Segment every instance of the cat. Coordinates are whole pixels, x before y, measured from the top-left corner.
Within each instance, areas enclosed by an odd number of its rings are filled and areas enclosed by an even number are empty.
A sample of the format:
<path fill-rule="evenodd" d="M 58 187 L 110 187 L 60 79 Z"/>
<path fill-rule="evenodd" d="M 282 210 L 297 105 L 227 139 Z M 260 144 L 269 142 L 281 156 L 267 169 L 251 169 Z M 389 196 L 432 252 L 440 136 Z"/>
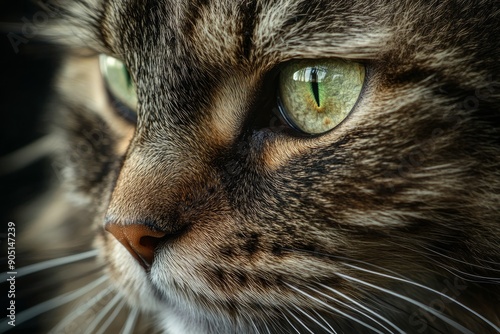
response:
<path fill-rule="evenodd" d="M 63 48 L 64 60 L 57 79 L 58 91 L 48 109 L 55 124 L 51 135 L 58 139 L 52 167 L 61 179 L 45 197 L 48 203 L 19 241 L 37 255 L 48 254 L 62 257 L 19 270 L 33 288 L 42 307 L 18 312 L 18 330 L 38 319 L 36 330 L 58 332 L 101 332 L 224 333 L 498 333 L 500 329 L 500 44 L 500 5 L 494 1 L 388 1 L 252 0 L 126 1 L 80 0 L 41 2 L 41 9 L 51 20 L 40 33 L 48 41 Z"/>

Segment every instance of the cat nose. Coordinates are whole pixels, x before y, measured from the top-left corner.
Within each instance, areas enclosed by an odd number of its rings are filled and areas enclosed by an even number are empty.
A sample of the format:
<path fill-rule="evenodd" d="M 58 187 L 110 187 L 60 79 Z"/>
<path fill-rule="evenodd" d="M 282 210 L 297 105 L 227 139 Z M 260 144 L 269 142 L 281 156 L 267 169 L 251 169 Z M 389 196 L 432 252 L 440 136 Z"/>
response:
<path fill-rule="evenodd" d="M 155 250 L 159 243 L 168 233 L 156 230 L 142 224 L 121 225 L 113 223 L 106 223 L 105 228 L 110 233 L 121 243 L 122 243 L 135 259 L 147 270 L 153 263 L 154 255 Z"/>

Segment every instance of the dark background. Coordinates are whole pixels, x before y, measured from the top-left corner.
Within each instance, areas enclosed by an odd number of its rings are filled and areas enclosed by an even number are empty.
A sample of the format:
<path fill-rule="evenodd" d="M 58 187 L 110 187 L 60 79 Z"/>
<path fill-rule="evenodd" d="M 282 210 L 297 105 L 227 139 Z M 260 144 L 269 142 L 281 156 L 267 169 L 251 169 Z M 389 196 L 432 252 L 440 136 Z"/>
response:
<path fill-rule="evenodd" d="M 40 10 L 32 1 L 20 0 L 0 1 L 0 171 L 0 273 L 7 272 L 7 223 L 12 220 L 16 225 L 16 239 L 19 240 L 19 234 L 28 222 L 18 217 L 24 212 L 31 202 L 46 190 L 54 176 L 48 157 L 39 159 L 28 165 L 10 172 L 5 172 L 6 164 L 3 158 L 46 135 L 50 121 L 44 114 L 51 96 L 54 74 L 58 67 L 59 57 L 57 49 L 35 38 L 29 38 L 26 44 L 20 44 L 17 54 L 8 37 L 11 32 L 23 38 L 23 17 L 31 23 L 35 13 Z M 16 280 L 16 315 L 39 300 L 29 293 L 20 293 L 34 284 L 21 280 Z M 0 283 L 0 298 L 1 302 L 0 323 L 6 319 L 7 295 L 8 288 L 3 274 Z M 38 319 L 34 319 L 23 326 L 14 328 L 7 333 L 38 333 Z M 22 244 L 16 242 L 16 266 L 20 267 L 23 257 Z"/>
<path fill-rule="evenodd" d="M 40 10 L 31 0 L 0 1 L 0 113 L 1 117 L 0 126 L 0 158 L 24 147 L 46 134 L 49 122 L 43 114 L 51 95 L 53 75 L 58 65 L 58 55 L 56 49 L 38 40 L 36 36 L 32 38 L 27 38 L 27 43 L 20 43 L 17 54 L 9 39 L 9 33 L 25 38 L 23 31 L 26 27 L 26 19 L 34 25 L 33 20 L 34 14 Z M 14 221 L 25 205 L 35 198 L 46 188 L 51 178 L 48 159 L 39 159 L 29 166 L 7 173 L 3 169 L 8 166 L 0 166 L 0 225 L 5 226 L 8 221 Z M 6 228 L 1 228 L 0 236 L 6 233 Z M 17 227 L 22 229 L 22 222 L 16 222 Z"/>

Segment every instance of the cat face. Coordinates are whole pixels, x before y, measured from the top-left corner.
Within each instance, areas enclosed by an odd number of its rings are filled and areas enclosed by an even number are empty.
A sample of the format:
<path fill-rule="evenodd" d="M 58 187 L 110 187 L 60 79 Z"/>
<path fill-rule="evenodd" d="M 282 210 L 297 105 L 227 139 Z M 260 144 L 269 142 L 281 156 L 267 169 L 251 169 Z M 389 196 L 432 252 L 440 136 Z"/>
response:
<path fill-rule="evenodd" d="M 115 289 L 131 304 L 154 314 L 163 330 L 174 333 L 196 333 L 321 332 L 494 332 L 499 326 L 498 302 L 499 220 L 499 105 L 497 20 L 487 1 L 459 7 L 453 0 L 439 3 L 408 3 L 305 1 L 184 1 L 103 2 L 95 0 L 66 5 L 71 34 L 55 28 L 64 43 L 90 48 L 125 65 L 130 76 L 126 98 L 114 89 L 117 78 L 105 83 L 98 57 L 69 56 L 61 91 L 67 106 L 61 114 L 67 143 L 66 182 L 91 214 L 95 246 Z M 288 79 L 301 86 L 297 73 L 303 73 L 310 91 L 306 97 L 298 86 L 284 86 Z M 328 84 L 338 77 L 346 78 L 329 91 Z M 313 116 L 302 116 L 312 102 L 315 106 Z"/>

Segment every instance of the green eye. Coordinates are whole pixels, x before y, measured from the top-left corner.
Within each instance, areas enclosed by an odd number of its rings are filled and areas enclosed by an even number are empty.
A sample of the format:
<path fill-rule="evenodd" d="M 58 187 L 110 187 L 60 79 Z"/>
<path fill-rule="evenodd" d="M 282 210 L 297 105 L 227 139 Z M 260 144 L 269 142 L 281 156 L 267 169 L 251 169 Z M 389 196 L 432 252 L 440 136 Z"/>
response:
<path fill-rule="evenodd" d="M 135 85 L 127 68 L 123 62 L 115 58 L 102 54 L 100 57 L 100 66 L 102 75 L 109 91 L 113 98 L 127 107 L 132 111 L 136 113 L 137 105 L 137 98 Z"/>
<path fill-rule="evenodd" d="M 309 134 L 321 134 L 332 129 L 344 120 L 353 108 L 359 97 L 365 79 L 365 69 L 363 65 L 358 63 L 339 59 L 331 59 L 327 60 L 303 60 L 291 62 L 281 71 L 279 87 L 279 102 L 281 111 L 285 119 L 292 127 Z"/>

